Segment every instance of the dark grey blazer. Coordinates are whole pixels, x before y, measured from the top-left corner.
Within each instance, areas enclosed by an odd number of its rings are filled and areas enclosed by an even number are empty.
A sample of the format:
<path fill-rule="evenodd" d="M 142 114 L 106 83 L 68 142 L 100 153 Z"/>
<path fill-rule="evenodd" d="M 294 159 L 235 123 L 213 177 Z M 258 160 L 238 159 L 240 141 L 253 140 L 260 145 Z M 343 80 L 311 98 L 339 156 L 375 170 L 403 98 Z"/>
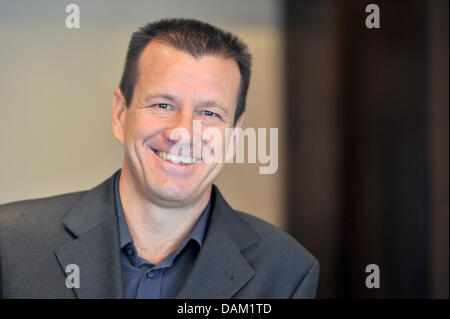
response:
<path fill-rule="evenodd" d="M 24 201 L 0 205 L 0 297 L 5 298 L 123 298 L 119 254 L 118 227 L 114 204 L 113 176 L 100 185 L 89 191 L 67 194 L 48 198 Z M 310 253 L 291 237 L 279 229 L 253 216 L 233 210 L 214 185 L 213 190 L 214 207 L 204 242 L 191 272 L 176 298 L 314 298 L 319 278 L 319 263 Z M 80 270 L 80 288 L 67 288 L 65 268 L 69 264 L 77 264 Z"/>

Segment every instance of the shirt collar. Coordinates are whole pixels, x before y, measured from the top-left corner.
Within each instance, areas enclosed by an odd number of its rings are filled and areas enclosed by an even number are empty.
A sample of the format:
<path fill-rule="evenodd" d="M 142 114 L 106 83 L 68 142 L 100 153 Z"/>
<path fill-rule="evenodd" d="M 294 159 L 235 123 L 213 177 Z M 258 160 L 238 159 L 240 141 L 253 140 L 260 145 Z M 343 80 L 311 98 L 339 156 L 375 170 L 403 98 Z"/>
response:
<path fill-rule="evenodd" d="M 125 218 L 121 201 L 120 197 L 119 186 L 119 182 L 121 171 L 120 169 L 115 176 L 114 188 L 115 200 L 116 213 L 118 218 L 119 234 L 120 246 L 121 249 L 128 244 L 133 242 L 127 223 Z M 204 239 L 208 224 L 210 212 L 211 212 L 211 199 L 209 201 L 202 213 L 194 228 L 188 236 L 183 242 L 183 246 L 192 239 L 196 241 L 199 245 L 201 247 Z"/>

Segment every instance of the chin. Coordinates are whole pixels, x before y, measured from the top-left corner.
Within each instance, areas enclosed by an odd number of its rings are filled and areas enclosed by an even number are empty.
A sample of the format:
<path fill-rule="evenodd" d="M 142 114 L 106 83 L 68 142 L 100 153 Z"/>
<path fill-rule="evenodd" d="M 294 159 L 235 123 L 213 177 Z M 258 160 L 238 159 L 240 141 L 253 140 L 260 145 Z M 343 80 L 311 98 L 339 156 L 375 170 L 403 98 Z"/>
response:
<path fill-rule="evenodd" d="M 157 187 L 150 187 L 150 193 L 155 194 L 157 198 L 158 198 L 164 201 L 175 202 L 183 202 L 190 201 L 194 196 L 196 188 L 193 188 L 192 185 L 183 185 L 171 184 L 169 185 L 165 185 Z"/>

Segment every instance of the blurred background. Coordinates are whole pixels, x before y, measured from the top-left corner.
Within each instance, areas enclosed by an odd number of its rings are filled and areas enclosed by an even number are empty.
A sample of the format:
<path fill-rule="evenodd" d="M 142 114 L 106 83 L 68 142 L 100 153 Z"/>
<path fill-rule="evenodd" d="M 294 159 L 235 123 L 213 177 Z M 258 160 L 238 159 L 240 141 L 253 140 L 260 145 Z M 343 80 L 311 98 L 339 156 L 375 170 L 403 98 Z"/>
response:
<path fill-rule="evenodd" d="M 279 165 L 276 175 L 259 175 L 259 164 L 229 164 L 216 182 L 233 207 L 262 218 L 289 232 L 319 259 L 322 268 L 317 298 L 449 298 L 448 171 L 448 69 L 448 0 L 363 1 L 325 0 L 187 0 L 140 0 L 16 1 L 0 0 L 0 203 L 65 193 L 94 187 L 122 166 L 123 148 L 112 138 L 111 125 L 112 91 L 118 85 L 131 32 L 148 22 L 167 17 L 197 18 L 233 32 L 247 43 L 255 59 L 248 100 L 245 127 L 279 128 Z M 366 6 L 370 3 L 378 4 L 381 16 L 379 29 L 365 28 Z M 80 6 L 80 29 L 67 29 L 65 8 L 70 2 Z M 377 264 L 380 269 L 380 289 L 368 289 L 365 285 L 367 264 Z"/>

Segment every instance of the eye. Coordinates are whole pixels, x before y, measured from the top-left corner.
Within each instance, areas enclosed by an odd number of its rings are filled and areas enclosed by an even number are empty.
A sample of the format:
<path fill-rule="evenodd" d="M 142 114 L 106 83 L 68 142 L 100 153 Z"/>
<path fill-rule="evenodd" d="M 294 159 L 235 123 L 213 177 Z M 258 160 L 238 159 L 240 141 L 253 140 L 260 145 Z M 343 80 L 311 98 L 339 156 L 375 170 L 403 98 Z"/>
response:
<path fill-rule="evenodd" d="M 168 104 L 162 103 L 158 103 L 160 104 L 155 104 L 155 106 L 162 109 L 166 109 L 170 108 L 170 105 Z"/>
<path fill-rule="evenodd" d="M 219 115 L 210 111 L 204 110 L 206 111 L 203 111 L 206 116 L 219 117 Z"/>

